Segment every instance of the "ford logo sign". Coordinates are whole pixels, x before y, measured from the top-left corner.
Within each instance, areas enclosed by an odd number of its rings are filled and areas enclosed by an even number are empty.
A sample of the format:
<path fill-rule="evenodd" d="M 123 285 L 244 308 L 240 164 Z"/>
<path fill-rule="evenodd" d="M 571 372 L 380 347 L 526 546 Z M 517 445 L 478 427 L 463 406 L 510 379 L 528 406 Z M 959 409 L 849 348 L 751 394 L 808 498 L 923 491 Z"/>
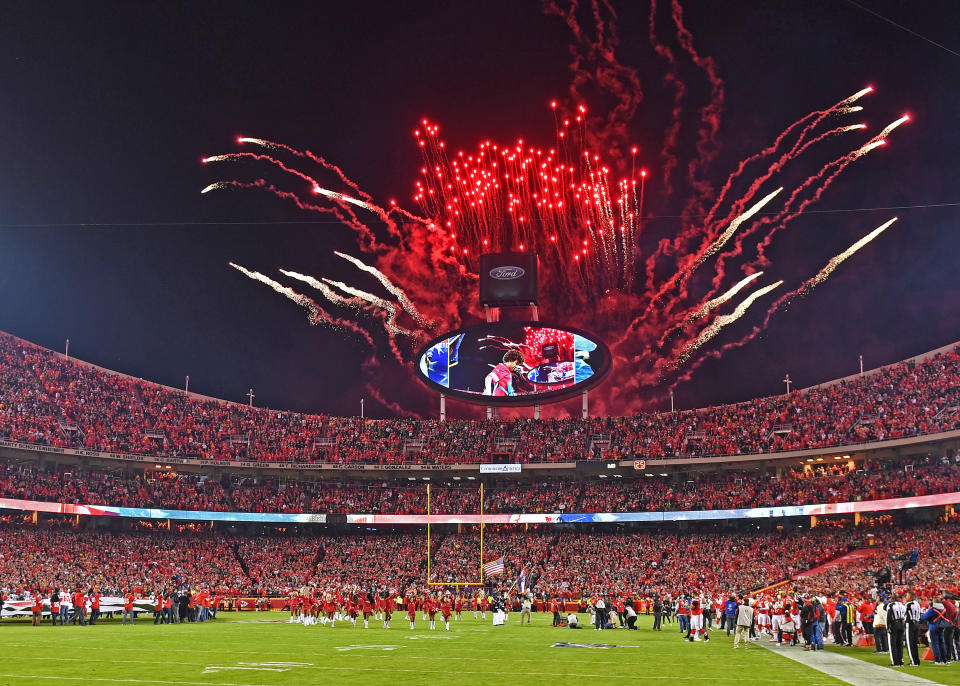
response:
<path fill-rule="evenodd" d="M 499 266 L 489 271 L 489 276 L 494 279 L 501 280 L 512 280 L 520 278 L 525 275 L 525 271 L 523 268 L 516 266 Z"/>

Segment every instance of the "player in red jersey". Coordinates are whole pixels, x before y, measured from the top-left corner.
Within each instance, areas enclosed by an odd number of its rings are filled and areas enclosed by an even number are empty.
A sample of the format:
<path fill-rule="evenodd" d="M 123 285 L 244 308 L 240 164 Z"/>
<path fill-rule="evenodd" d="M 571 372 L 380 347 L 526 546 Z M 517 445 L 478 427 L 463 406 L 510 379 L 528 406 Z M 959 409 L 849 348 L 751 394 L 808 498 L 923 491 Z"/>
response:
<path fill-rule="evenodd" d="M 32 626 L 40 626 L 41 624 L 43 608 L 43 598 L 40 590 L 36 589 L 32 595 L 32 603 L 31 607 L 32 613 Z"/>
<path fill-rule="evenodd" d="M 100 616 L 100 602 L 102 595 L 97 588 L 91 588 L 89 596 L 91 603 L 90 625 L 95 625 L 96 621 Z"/>
<path fill-rule="evenodd" d="M 777 642 L 780 631 L 780 626 L 784 619 L 783 610 L 783 602 L 779 594 L 771 603 L 771 633 L 770 642 Z"/>
<path fill-rule="evenodd" d="M 761 637 L 765 634 L 771 634 L 771 601 L 769 596 L 765 596 L 757 603 L 757 626 Z"/>
<path fill-rule="evenodd" d="M 124 610 L 121 625 L 125 625 L 129 616 L 131 627 L 134 623 L 133 605 L 135 598 L 133 593 L 128 591 L 124 597 Z"/>
<path fill-rule="evenodd" d="M 690 641 L 700 641 L 701 634 L 704 641 L 709 642 L 710 638 L 704 627 L 703 608 L 703 598 L 697 597 L 691 600 L 689 607 Z"/>
<path fill-rule="evenodd" d="M 154 625 L 156 625 L 162 621 L 163 613 L 163 592 L 160 590 L 156 590 L 154 596 Z"/>
<path fill-rule="evenodd" d="M 484 395 L 493 396 L 511 396 L 516 395 L 512 381 L 513 370 L 524 364 L 523 354 L 518 350 L 512 349 L 505 352 L 501 363 L 497 364 L 486 376 L 484 380 Z"/>

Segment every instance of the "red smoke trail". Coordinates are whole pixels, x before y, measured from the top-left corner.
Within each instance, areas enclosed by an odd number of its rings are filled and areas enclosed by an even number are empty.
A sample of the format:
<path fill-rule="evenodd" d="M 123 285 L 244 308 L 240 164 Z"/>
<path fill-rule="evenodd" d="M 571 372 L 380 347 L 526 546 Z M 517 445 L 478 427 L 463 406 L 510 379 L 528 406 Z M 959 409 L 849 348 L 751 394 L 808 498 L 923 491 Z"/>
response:
<path fill-rule="evenodd" d="M 712 58 L 699 55 L 693 45 L 693 37 L 683 22 L 683 11 L 678 0 L 672 0 L 672 16 L 677 28 L 677 37 L 684 50 L 689 54 L 695 65 L 704 71 L 711 86 L 711 98 L 709 103 L 701 109 L 701 124 L 696 148 L 699 155 L 689 163 L 687 178 L 695 192 L 690 198 L 683 212 L 687 221 L 703 216 L 703 204 L 712 195 L 713 189 L 709 181 L 699 176 L 714 158 L 720 149 L 715 138 L 720 126 L 725 94 L 723 81 L 718 75 L 716 65 Z"/>
<path fill-rule="evenodd" d="M 253 189 L 263 190 L 285 200 L 293 202 L 299 209 L 307 211 L 334 215 L 342 223 L 355 231 L 364 239 L 366 248 L 372 250 L 377 247 L 377 241 L 370 229 L 353 215 L 349 217 L 342 213 L 340 205 L 333 207 L 325 207 L 305 202 L 296 194 L 288 191 L 280 190 L 262 178 L 251 182 L 243 182 L 232 180 L 215 182 L 209 185 L 200 192 L 203 193 L 224 188 Z"/>
<path fill-rule="evenodd" d="M 679 77 L 676 61 L 672 51 L 658 40 L 656 33 L 656 22 L 657 0 L 651 0 L 649 16 L 649 26 L 648 35 L 652 46 L 657 55 L 667 63 L 667 70 L 664 76 L 664 85 L 673 90 L 674 95 L 670 123 L 664 134 L 664 141 L 659 157 L 662 162 L 661 176 L 665 195 L 669 197 L 672 193 L 671 177 L 674 170 L 680 163 L 675 154 L 679 134 L 681 127 L 681 117 L 683 112 L 682 103 L 686 91 L 686 87 Z"/>
<path fill-rule="evenodd" d="M 569 92 L 575 103 L 595 99 L 583 90 L 589 85 L 608 93 L 618 102 L 604 118 L 591 117 L 592 125 L 587 131 L 589 147 L 604 150 L 605 154 L 617 162 L 623 162 L 626 158 L 624 147 L 628 126 L 634 117 L 643 97 L 642 86 L 636 70 L 620 63 L 614 54 L 620 42 L 615 25 L 617 17 L 616 12 L 608 0 L 591 0 L 590 8 L 597 39 L 588 37 L 576 16 L 579 5 L 578 0 L 571 0 L 568 10 L 563 10 L 554 0 L 545 0 L 543 7 L 546 14 L 562 17 L 574 37 L 569 49 L 572 59 L 569 67 L 572 77 Z M 604 11 L 610 16 L 609 21 L 603 17 Z"/>
<path fill-rule="evenodd" d="M 271 156 L 246 152 L 241 152 L 207 157 L 202 160 L 204 164 L 225 161 L 238 161 L 244 159 L 266 162 L 275 166 L 285 172 L 308 182 L 315 193 L 323 186 L 316 179 L 297 169 L 289 167 L 281 161 Z M 324 197 L 326 197 L 344 212 L 349 219 L 344 222 L 356 230 L 369 240 L 371 249 L 376 247 L 376 240 L 372 232 L 359 218 L 347 202 L 329 193 L 324 193 Z M 365 206 L 386 221 L 385 214 L 374 205 Z"/>
<path fill-rule="evenodd" d="M 703 298 L 708 299 L 717 293 L 722 286 L 725 275 L 725 266 L 728 259 L 742 255 L 745 241 L 752 234 L 762 225 L 767 224 L 777 219 L 764 218 L 737 235 L 733 248 L 720 254 L 717 259 L 716 266 L 716 272 L 711 284 L 711 288 Z M 762 178 L 767 179 L 774 173 L 780 171 L 787 162 L 797 157 L 810 147 L 834 135 L 864 127 L 864 125 L 852 125 L 832 129 L 815 137 L 799 147 L 795 146 L 792 150 L 779 159 Z M 790 203 L 797 193 L 795 192 L 784 206 L 784 211 L 789 209 Z M 817 177 L 811 177 L 807 180 L 811 182 Z M 751 186 L 752 193 L 756 190 Z M 757 264 L 750 268 L 756 268 Z"/>
<path fill-rule="evenodd" d="M 322 157 L 308 150 L 299 150 L 291 146 L 281 143 L 264 139 L 251 137 L 238 137 L 237 142 L 241 144 L 248 143 L 259 145 L 265 148 L 278 151 L 285 151 L 301 158 L 310 160 L 320 165 L 325 169 L 334 173 L 342 183 L 352 190 L 362 200 L 368 204 L 384 223 L 389 233 L 397 238 L 401 234 L 396 224 L 390 217 L 390 212 L 379 207 L 374 201 L 373 197 L 345 174 L 341 168 Z"/>
<path fill-rule="evenodd" d="M 686 246 L 702 231 L 699 219 L 704 213 L 704 204 L 713 193 L 712 185 L 705 179 L 700 178 L 699 174 L 705 169 L 717 154 L 719 147 L 716 142 L 716 135 L 719 129 L 725 95 L 723 82 L 717 72 L 716 66 L 712 58 L 700 56 L 693 45 L 692 35 L 683 23 L 683 12 L 678 0 L 671 0 L 671 14 L 677 29 L 678 41 L 693 61 L 706 75 L 711 85 L 711 101 L 701 109 L 701 124 L 696 145 L 698 156 L 688 163 L 687 179 L 693 191 L 682 212 L 682 229 L 673 240 L 663 239 L 646 261 L 646 286 L 648 291 L 653 290 L 656 277 L 657 263 L 660 257 L 670 257 L 685 250 Z"/>
<path fill-rule="evenodd" d="M 338 178 L 361 198 L 369 203 L 374 204 L 374 199 L 355 182 L 345 175 L 340 167 L 332 163 L 308 150 L 300 150 L 288 145 L 264 139 L 249 137 L 238 137 L 237 143 L 251 143 L 271 149 L 286 151 L 299 157 L 308 159 L 320 165 L 324 168 L 336 174 Z"/>
<path fill-rule="evenodd" d="M 819 200 L 832 183 L 850 164 L 864 155 L 864 147 L 834 162 L 826 165 L 816 176 L 807 181 L 816 181 L 830 170 L 831 166 L 835 164 L 836 168 L 824 179 L 813 195 L 799 204 L 795 210 L 785 216 L 779 215 L 771 221 L 774 225 L 756 246 L 757 258 L 744 267 L 748 270 L 753 270 L 770 265 L 770 261 L 765 255 L 765 250 L 771 243 L 775 234 L 784 229 L 789 222 L 799 216 L 808 207 Z M 795 191 L 795 196 L 805 187 L 812 185 L 808 183 Z M 764 224 L 763 220 L 757 224 Z"/>
<path fill-rule="evenodd" d="M 698 358 L 695 362 L 688 366 L 684 374 L 675 379 L 668 390 L 675 388 L 677 384 L 690 379 L 697 368 L 708 359 L 721 357 L 728 350 L 744 346 L 767 328 L 773 316 L 784 303 L 789 304 L 795 297 L 803 297 L 829 278 L 839 265 L 877 237 L 897 220 L 896 216 L 865 235 L 845 250 L 829 260 L 827 264 L 812 277 L 806 280 L 796 289 L 784 294 L 772 303 L 761 324 L 754 326 L 750 332 L 739 340 L 727 344 Z"/>

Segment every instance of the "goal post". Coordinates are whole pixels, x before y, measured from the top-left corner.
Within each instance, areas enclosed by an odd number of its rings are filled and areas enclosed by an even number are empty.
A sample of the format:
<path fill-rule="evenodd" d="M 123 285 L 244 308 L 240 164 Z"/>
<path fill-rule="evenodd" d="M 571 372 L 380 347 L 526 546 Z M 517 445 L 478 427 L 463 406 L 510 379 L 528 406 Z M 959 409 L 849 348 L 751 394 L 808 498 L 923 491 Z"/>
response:
<path fill-rule="evenodd" d="M 427 586 L 484 586 L 483 561 L 484 512 L 484 489 L 482 481 L 479 488 L 480 503 L 479 508 L 479 532 L 480 544 L 478 568 L 479 576 L 479 581 L 473 581 L 437 582 L 431 581 L 432 555 L 431 510 L 431 484 L 427 483 L 427 502 L 426 506 L 427 540 L 426 546 L 427 560 Z"/>

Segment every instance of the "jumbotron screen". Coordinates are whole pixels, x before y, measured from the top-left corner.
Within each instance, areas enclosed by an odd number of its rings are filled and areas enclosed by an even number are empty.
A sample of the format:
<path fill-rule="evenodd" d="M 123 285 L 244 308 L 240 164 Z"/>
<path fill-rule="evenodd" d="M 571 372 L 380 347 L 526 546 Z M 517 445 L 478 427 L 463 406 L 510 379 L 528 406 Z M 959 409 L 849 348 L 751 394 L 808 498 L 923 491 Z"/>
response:
<path fill-rule="evenodd" d="M 597 384 L 609 370 L 611 362 L 609 349 L 588 332 L 527 321 L 482 324 L 450 332 L 428 344 L 417 357 L 418 375 L 427 385 L 445 394 L 472 402 L 491 405 L 504 404 L 528 405 L 556 400 L 578 393 Z"/>

